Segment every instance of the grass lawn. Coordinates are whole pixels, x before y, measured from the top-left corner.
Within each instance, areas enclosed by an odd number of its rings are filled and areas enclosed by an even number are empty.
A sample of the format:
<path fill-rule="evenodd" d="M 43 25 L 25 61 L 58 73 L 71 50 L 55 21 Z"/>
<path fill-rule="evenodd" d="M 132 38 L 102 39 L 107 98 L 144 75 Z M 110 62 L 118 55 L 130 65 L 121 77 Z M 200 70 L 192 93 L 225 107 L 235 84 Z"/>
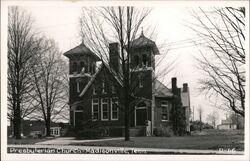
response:
<path fill-rule="evenodd" d="M 198 135 L 194 136 L 185 136 L 175 137 L 177 136 L 169 137 L 135 137 L 131 138 L 131 141 L 117 140 L 102 141 L 94 142 L 79 143 L 75 143 L 72 145 L 94 146 L 103 146 L 124 147 L 133 147 L 154 148 L 158 148 L 179 149 L 201 149 L 205 150 L 208 149 L 213 150 L 217 150 L 220 148 L 227 149 L 231 148 L 229 149 L 235 148 L 235 150 L 242 151 L 244 150 L 244 135 L 212 135 L 214 136 L 208 135 Z"/>
<path fill-rule="evenodd" d="M 27 138 L 18 139 L 12 138 L 8 138 L 7 140 L 7 144 L 34 144 L 38 142 L 44 141 L 52 139 L 55 139 L 53 138 L 39 138 L 41 139 Z"/>

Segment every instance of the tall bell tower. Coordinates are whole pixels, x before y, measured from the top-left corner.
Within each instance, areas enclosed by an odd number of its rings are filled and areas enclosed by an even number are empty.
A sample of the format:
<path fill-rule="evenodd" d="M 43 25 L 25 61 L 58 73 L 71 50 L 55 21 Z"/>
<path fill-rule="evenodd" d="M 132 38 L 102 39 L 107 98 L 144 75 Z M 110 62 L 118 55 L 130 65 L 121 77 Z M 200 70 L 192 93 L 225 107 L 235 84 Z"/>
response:
<path fill-rule="evenodd" d="M 73 111 L 79 107 L 75 107 L 76 104 L 82 100 L 83 99 L 79 96 L 80 94 L 96 71 L 96 63 L 99 59 L 100 58 L 96 55 L 82 42 L 80 45 L 75 47 L 64 53 L 64 57 L 65 55 L 69 60 L 69 95 L 70 115 L 70 123 L 75 125 L 73 117 L 74 115 Z"/>
<path fill-rule="evenodd" d="M 142 32 L 140 36 L 140 37 L 131 42 L 131 46 L 130 59 L 131 60 L 130 64 L 131 76 L 131 80 L 136 87 L 137 85 L 137 88 L 134 93 L 136 96 L 145 98 L 150 99 L 152 99 L 153 85 L 155 69 L 155 55 L 159 55 L 159 51 L 154 41 L 151 40 L 144 36 L 143 31 Z"/>

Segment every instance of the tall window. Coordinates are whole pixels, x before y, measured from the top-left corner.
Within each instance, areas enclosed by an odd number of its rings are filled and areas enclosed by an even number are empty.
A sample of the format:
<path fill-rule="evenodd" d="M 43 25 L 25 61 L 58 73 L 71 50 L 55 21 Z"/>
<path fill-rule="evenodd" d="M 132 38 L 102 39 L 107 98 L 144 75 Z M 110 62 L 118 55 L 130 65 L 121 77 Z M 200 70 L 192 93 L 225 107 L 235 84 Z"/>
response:
<path fill-rule="evenodd" d="M 93 67 L 91 63 L 89 65 L 89 73 L 92 74 L 93 72 L 92 67 Z"/>
<path fill-rule="evenodd" d="M 112 95 L 113 94 L 117 93 L 116 92 L 114 85 L 112 85 L 111 88 Z"/>
<path fill-rule="evenodd" d="M 96 68 L 95 63 L 92 64 L 93 68 L 93 73 L 97 72 L 96 71 Z"/>
<path fill-rule="evenodd" d="M 97 99 L 93 99 L 92 102 L 92 119 L 94 120 L 98 120 L 99 110 L 99 100 Z"/>
<path fill-rule="evenodd" d="M 90 72 L 88 70 L 88 63 L 86 63 L 85 66 L 85 73 L 86 73 Z"/>
<path fill-rule="evenodd" d="M 144 87 L 143 86 L 143 78 L 142 74 L 139 74 L 138 78 L 139 76 L 138 80 L 139 82 L 138 81 L 139 87 L 140 88 Z"/>
<path fill-rule="evenodd" d="M 103 81 L 102 84 L 102 93 L 106 94 L 107 92 L 107 85 L 105 81 Z"/>
<path fill-rule="evenodd" d="M 81 73 L 84 73 L 85 71 L 85 65 L 83 61 L 81 62 L 80 63 L 80 69 L 79 69 Z"/>
<path fill-rule="evenodd" d="M 102 106 L 101 111 L 101 120 L 108 120 L 108 99 L 102 99 L 102 104 L 101 108 Z"/>
<path fill-rule="evenodd" d="M 94 95 L 98 94 L 96 92 L 96 88 L 93 84 L 93 95 Z"/>
<path fill-rule="evenodd" d="M 142 57 L 142 63 L 143 67 L 147 67 L 148 65 L 148 59 L 146 54 L 143 54 Z"/>
<path fill-rule="evenodd" d="M 73 62 L 72 69 L 73 74 L 75 72 L 77 72 L 77 63 L 75 62 Z"/>
<path fill-rule="evenodd" d="M 136 67 L 140 66 L 139 65 L 139 57 L 140 56 L 136 55 L 134 56 L 135 66 Z"/>
<path fill-rule="evenodd" d="M 112 98 L 111 101 L 111 120 L 118 120 L 119 111 L 118 104 L 118 98 Z"/>
<path fill-rule="evenodd" d="M 76 80 L 77 90 L 78 94 L 80 91 L 80 81 L 78 80 Z"/>
<path fill-rule="evenodd" d="M 168 102 L 167 101 L 163 101 L 161 102 L 162 116 L 162 121 L 168 121 L 169 119 L 169 109 Z"/>

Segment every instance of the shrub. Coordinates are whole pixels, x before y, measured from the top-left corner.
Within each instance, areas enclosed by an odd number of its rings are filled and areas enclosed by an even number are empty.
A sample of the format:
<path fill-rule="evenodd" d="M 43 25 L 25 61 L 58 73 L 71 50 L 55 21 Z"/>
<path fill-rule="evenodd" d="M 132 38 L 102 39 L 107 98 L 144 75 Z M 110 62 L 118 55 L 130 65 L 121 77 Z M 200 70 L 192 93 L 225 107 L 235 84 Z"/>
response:
<path fill-rule="evenodd" d="M 95 129 L 85 129 L 81 130 L 76 133 L 76 139 L 97 139 L 101 138 L 105 135 L 106 131 L 105 129 L 101 128 L 97 128 Z"/>
<path fill-rule="evenodd" d="M 63 137 L 75 137 L 77 132 L 77 128 L 76 130 L 73 126 L 68 125 L 70 126 L 67 126 L 65 130 L 65 135 L 64 133 Z"/>
<path fill-rule="evenodd" d="M 165 127 L 158 127 L 156 128 L 155 128 L 153 133 L 154 133 L 155 136 L 162 136 L 169 137 L 173 135 L 173 131 L 169 128 Z"/>

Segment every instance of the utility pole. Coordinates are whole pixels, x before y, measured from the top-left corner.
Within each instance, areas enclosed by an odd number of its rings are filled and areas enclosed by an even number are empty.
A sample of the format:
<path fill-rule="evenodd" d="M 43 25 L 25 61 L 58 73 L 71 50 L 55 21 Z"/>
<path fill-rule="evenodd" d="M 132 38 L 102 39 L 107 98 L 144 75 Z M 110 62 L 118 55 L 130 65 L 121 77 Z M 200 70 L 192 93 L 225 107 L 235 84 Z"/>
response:
<path fill-rule="evenodd" d="M 193 122 L 194 120 L 194 105 L 193 107 Z"/>

